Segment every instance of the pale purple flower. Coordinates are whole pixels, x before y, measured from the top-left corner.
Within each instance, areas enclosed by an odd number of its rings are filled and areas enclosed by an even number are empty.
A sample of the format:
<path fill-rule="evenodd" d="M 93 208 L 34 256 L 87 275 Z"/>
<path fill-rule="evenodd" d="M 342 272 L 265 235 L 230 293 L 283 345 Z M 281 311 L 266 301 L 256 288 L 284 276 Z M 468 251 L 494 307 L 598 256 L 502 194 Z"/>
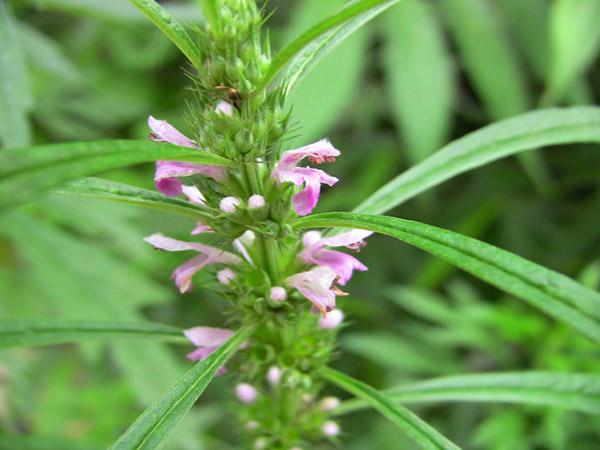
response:
<path fill-rule="evenodd" d="M 286 279 L 287 283 L 296 289 L 313 304 L 314 308 L 318 310 L 324 315 L 335 308 L 336 296 L 339 292 L 338 288 L 332 287 L 338 275 L 330 268 L 326 266 L 317 266 L 308 271 L 299 273 L 291 276 Z"/>
<path fill-rule="evenodd" d="M 302 159 L 307 158 L 312 162 L 317 164 L 334 161 L 336 157 L 340 155 L 340 151 L 334 148 L 328 140 L 324 139 L 317 142 L 297 149 L 284 152 L 272 173 L 272 177 L 277 181 L 281 183 L 286 182 L 290 182 L 297 186 L 305 185 L 303 190 L 294 195 L 293 199 L 294 207 L 299 216 L 310 214 L 318 202 L 321 184 L 326 184 L 332 186 L 337 183 L 338 179 L 319 169 L 308 167 L 296 167 Z"/>
<path fill-rule="evenodd" d="M 282 374 L 282 372 L 280 368 L 276 366 L 271 366 L 267 372 L 266 377 L 267 381 L 273 386 L 275 386 L 279 384 L 281 380 Z"/>
<path fill-rule="evenodd" d="M 193 275 L 206 266 L 214 264 L 239 264 L 243 261 L 237 255 L 211 246 L 199 243 L 182 241 L 170 238 L 160 234 L 154 234 L 143 239 L 157 249 L 169 251 L 184 251 L 193 250 L 201 254 L 189 260 L 175 269 L 172 276 L 177 286 L 182 293 L 191 291 L 192 286 L 192 279 Z"/>
<path fill-rule="evenodd" d="M 236 275 L 231 269 L 227 268 L 226 268 L 217 272 L 217 278 L 220 283 L 224 285 L 229 285 L 232 280 L 235 279 Z"/>
<path fill-rule="evenodd" d="M 338 276 L 338 281 L 340 285 L 345 285 L 352 276 L 353 270 L 366 271 L 367 267 L 362 264 L 359 260 L 352 256 L 342 252 L 327 249 L 326 247 L 339 247 L 344 246 L 348 248 L 358 248 L 365 244 L 362 241 L 373 233 L 370 231 L 355 229 L 335 236 L 323 238 L 318 231 L 310 231 L 304 234 L 303 239 L 304 248 L 299 255 L 299 260 L 306 264 L 326 266 L 335 271 Z"/>
<path fill-rule="evenodd" d="M 233 245 L 235 249 L 239 252 L 250 265 L 254 266 L 254 263 L 247 249 L 247 248 L 251 246 L 256 238 L 256 236 L 254 232 L 250 230 L 246 230 L 243 234 L 233 241 Z"/>
<path fill-rule="evenodd" d="M 334 329 L 338 327 L 343 321 L 344 315 L 342 311 L 338 309 L 333 309 L 332 311 L 328 312 L 326 316 L 320 318 L 318 323 L 320 328 L 325 329 Z"/>
<path fill-rule="evenodd" d="M 222 167 L 206 165 L 202 165 L 188 162 L 166 161 L 157 161 L 154 180 L 158 190 L 169 196 L 175 196 L 182 193 L 182 184 L 178 178 L 199 174 L 215 179 L 217 181 L 222 182 L 227 179 L 227 171 Z M 184 135 L 167 122 L 163 120 L 158 120 L 149 115 L 148 124 L 151 130 L 150 139 L 157 142 L 166 142 L 183 147 L 194 148 L 198 148 L 197 143 Z"/>
<path fill-rule="evenodd" d="M 339 426 L 336 422 L 330 421 L 326 421 L 323 425 L 323 432 L 326 436 L 331 437 L 337 436 L 339 434 L 340 430 Z"/>
<path fill-rule="evenodd" d="M 261 195 L 255 194 L 248 198 L 248 208 L 251 209 L 256 209 L 263 208 L 265 205 L 265 198 Z"/>
<path fill-rule="evenodd" d="M 270 299 L 276 302 L 281 302 L 286 300 L 287 298 L 287 292 L 285 288 L 278 286 L 276 286 L 271 288 L 270 293 Z"/>
<path fill-rule="evenodd" d="M 340 401 L 337 397 L 331 396 L 329 396 L 322 399 L 319 406 L 321 411 L 331 411 L 335 409 L 339 406 L 341 402 Z"/>
<path fill-rule="evenodd" d="M 220 208 L 223 212 L 228 213 L 234 213 L 241 203 L 240 199 L 237 198 L 232 196 L 227 196 L 229 197 L 224 197 L 220 202 Z"/>
<path fill-rule="evenodd" d="M 187 358 L 193 361 L 198 361 L 206 358 L 215 351 L 233 335 L 233 331 L 226 329 L 210 327 L 203 327 L 201 326 L 188 329 L 183 332 L 186 338 L 192 342 L 197 348 L 193 351 L 187 354 Z M 217 373 L 219 375 L 225 373 L 226 369 L 222 366 Z"/>
<path fill-rule="evenodd" d="M 233 112 L 233 106 L 229 103 L 225 101 L 222 100 L 217 103 L 215 110 L 216 112 L 224 114 L 228 116 L 232 116 Z"/>
<path fill-rule="evenodd" d="M 251 385 L 247 383 L 241 383 L 236 386 L 235 390 L 237 398 L 242 402 L 247 404 L 251 404 L 255 402 L 258 396 L 257 390 Z"/>
<path fill-rule="evenodd" d="M 199 206 L 206 206 L 205 199 L 204 195 L 200 192 L 198 188 L 194 186 L 182 185 L 182 192 L 188 200 L 190 202 L 195 204 Z"/>
<path fill-rule="evenodd" d="M 215 231 L 212 228 L 201 221 L 197 221 L 196 227 L 192 230 L 191 235 L 198 235 L 202 233 L 210 233 Z"/>

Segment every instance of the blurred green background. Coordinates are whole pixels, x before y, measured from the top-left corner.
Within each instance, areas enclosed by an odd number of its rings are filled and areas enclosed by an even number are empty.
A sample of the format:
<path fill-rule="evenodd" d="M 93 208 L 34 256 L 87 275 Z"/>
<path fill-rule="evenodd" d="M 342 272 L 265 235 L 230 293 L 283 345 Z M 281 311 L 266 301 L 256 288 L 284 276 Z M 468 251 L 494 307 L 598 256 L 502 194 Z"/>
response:
<path fill-rule="evenodd" d="M 336 49 L 302 83 L 292 95 L 294 136 L 289 145 L 303 144 L 327 136 L 344 154 L 330 170 L 342 181 L 324 195 L 318 210 L 351 210 L 380 185 L 454 139 L 494 121 L 540 107 L 597 103 L 599 96 L 600 1 L 594 0 L 407 0 L 383 14 Z M 185 131 L 184 113 L 189 99 L 184 57 L 126 0 L 0 0 L 0 137 L 3 147 L 106 138 L 146 138 L 148 115 L 166 119 Z M 356 277 L 348 288 L 353 295 L 339 302 L 352 323 L 342 333 L 336 366 L 379 388 L 445 375 L 488 371 L 541 370 L 600 372 L 600 351 L 593 344 L 520 302 L 412 248 L 375 237 L 360 256 L 371 270 Z M 222 304 L 200 279 L 191 295 L 179 295 L 168 277 L 182 255 L 155 254 L 141 240 L 155 230 L 184 237 L 190 230 L 190 222 L 167 214 L 77 197 L 51 195 L 0 218 L 0 315 L 4 318 L 50 317 L 131 321 L 146 319 L 184 327 L 222 324 Z M 576 145 L 506 159 L 461 176 L 403 205 L 391 214 L 445 227 L 487 241 L 598 288 L 600 277 L 600 154 L 597 147 Z M 125 340 L 0 352 L 0 449 L 105 449 L 147 405 L 169 387 L 189 365 L 184 356 L 186 349 L 152 341 Z M 465 449 L 598 449 L 600 440 L 600 419 L 550 408 L 475 404 L 448 404 L 415 409 L 423 418 Z M 227 376 L 218 378 L 164 447 L 170 449 L 227 449 L 240 448 L 230 411 L 232 380 Z M 269 0 L 265 9 L 275 12 L 267 24 L 275 49 L 345 3 L 341 0 Z M 412 448 L 386 420 L 367 411 L 348 416 L 342 423 L 344 450 Z M 108 178 L 152 188 L 152 166 L 148 165 L 109 173 Z M 203 21 L 197 3 L 181 1 L 162 2 L 178 19 L 191 25 Z"/>

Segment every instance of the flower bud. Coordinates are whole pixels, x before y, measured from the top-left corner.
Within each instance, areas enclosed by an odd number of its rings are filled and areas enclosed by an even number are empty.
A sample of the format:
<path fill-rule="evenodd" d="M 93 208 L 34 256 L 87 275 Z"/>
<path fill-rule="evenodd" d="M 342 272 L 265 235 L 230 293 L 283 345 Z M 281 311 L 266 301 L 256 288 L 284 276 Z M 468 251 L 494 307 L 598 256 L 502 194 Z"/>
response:
<path fill-rule="evenodd" d="M 278 286 L 276 286 L 271 288 L 270 293 L 270 299 L 277 302 L 281 302 L 286 300 L 287 298 L 287 292 L 285 288 Z"/>
<path fill-rule="evenodd" d="M 329 437 L 332 437 L 338 435 L 340 431 L 339 427 L 337 423 L 332 421 L 326 421 L 323 425 L 322 429 L 324 434 Z"/>
<path fill-rule="evenodd" d="M 325 316 L 319 319 L 319 327 L 323 329 L 334 329 L 338 327 L 342 322 L 344 318 L 344 315 L 342 311 L 338 309 L 334 309 L 328 312 Z"/>
<path fill-rule="evenodd" d="M 268 444 L 267 438 L 261 437 L 257 439 L 256 439 L 254 443 L 254 449 L 257 450 L 263 450 L 267 448 Z"/>
<path fill-rule="evenodd" d="M 320 403 L 320 407 L 321 411 L 331 411 L 338 407 L 340 403 L 340 401 L 337 397 L 329 396 L 324 398 L 323 398 Z"/>
<path fill-rule="evenodd" d="M 222 101 L 219 101 L 214 110 L 218 113 L 224 114 L 228 116 L 232 116 L 233 112 L 233 106 L 229 103 L 225 101 L 221 100 Z"/>
<path fill-rule="evenodd" d="M 273 366 L 269 368 L 269 369 L 266 376 L 267 381 L 273 386 L 278 385 L 281 380 L 282 374 L 282 372 L 280 368 L 276 366 Z"/>
<path fill-rule="evenodd" d="M 251 404 L 255 402 L 258 396 L 257 390 L 251 385 L 247 383 L 241 383 L 236 386 L 235 390 L 237 398 L 242 402 L 246 404 Z"/>
<path fill-rule="evenodd" d="M 220 283 L 224 285 L 229 285 L 229 284 L 236 276 L 235 272 L 228 268 L 226 268 L 217 272 L 217 278 Z"/>
<path fill-rule="evenodd" d="M 248 208 L 251 209 L 256 209 L 263 208 L 265 205 L 265 198 L 261 195 L 255 194 L 248 198 Z"/>
<path fill-rule="evenodd" d="M 258 422 L 254 420 L 249 420 L 245 425 L 246 430 L 251 431 L 255 430 L 259 427 L 259 423 Z"/>
<path fill-rule="evenodd" d="M 241 202 L 238 198 L 230 196 L 223 198 L 220 202 L 220 210 L 226 213 L 234 213 L 239 205 L 241 204 Z"/>

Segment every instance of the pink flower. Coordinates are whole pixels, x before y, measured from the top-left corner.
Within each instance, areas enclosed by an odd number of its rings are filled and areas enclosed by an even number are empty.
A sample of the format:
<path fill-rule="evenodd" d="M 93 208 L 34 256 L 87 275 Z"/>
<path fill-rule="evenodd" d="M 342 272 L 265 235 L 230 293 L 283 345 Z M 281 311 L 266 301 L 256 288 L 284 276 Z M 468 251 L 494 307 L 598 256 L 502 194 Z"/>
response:
<path fill-rule="evenodd" d="M 265 198 L 261 195 L 255 194 L 251 196 L 250 196 L 248 200 L 248 208 L 251 209 L 256 209 L 263 208 L 265 205 Z"/>
<path fill-rule="evenodd" d="M 282 374 L 282 372 L 280 368 L 276 366 L 271 366 L 267 372 L 266 377 L 266 378 L 270 385 L 275 386 L 279 384 L 281 380 Z"/>
<path fill-rule="evenodd" d="M 311 162 L 318 164 L 334 161 L 336 157 L 340 155 L 340 151 L 334 148 L 328 140 L 324 139 L 314 143 L 297 149 L 284 152 L 272 173 L 273 178 L 280 183 L 285 182 L 290 182 L 297 186 L 302 186 L 304 183 L 304 189 L 293 196 L 294 207 L 300 217 L 311 213 L 318 201 L 320 193 L 320 184 L 326 184 L 332 187 L 339 179 L 329 175 L 322 170 L 309 167 L 297 167 L 298 163 L 307 156 Z"/>
<path fill-rule="evenodd" d="M 247 383 L 241 383 L 236 386 L 235 391 L 236 391 L 236 395 L 240 401 L 246 404 L 251 404 L 255 402 L 258 396 L 257 390 L 251 385 Z"/>
<path fill-rule="evenodd" d="M 232 280 L 235 279 L 236 275 L 231 269 L 227 268 L 226 268 L 217 272 L 217 278 L 220 283 L 224 285 L 229 285 Z"/>
<path fill-rule="evenodd" d="M 338 327 L 343 321 L 344 315 L 342 311 L 338 309 L 333 309 L 324 317 L 319 318 L 319 327 L 323 329 L 334 329 Z"/>
<path fill-rule="evenodd" d="M 250 230 L 246 230 L 243 234 L 233 241 L 233 245 L 235 249 L 239 252 L 250 265 L 254 266 L 254 263 L 249 253 L 247 248 L 252 246 L 256 237 L 255 233 Z"/>
<path fill-rule="evenodd" d="M 198 174 L 210 177 L 220 182 L 225 181 L 227 177 L 227 173 L 225 169 L 217 166 L 203 165 L 188 162 L 166 161 L 157 161 L 154 180 L 158 190 L 169 196 L 174 196 L 182 193 L 182 184 L 177 178 Z M 148 124 L 151 130 L 150 139 L 156 142 L 166 142 L 183 147 L 198 148 L 198 144 L 181 133 L 167 122 L 162 120 L 158 120 L 149 115 Z"/>
<path fill-rule="evenodd" d="M 192 230 L 191 235 L 198 235 L 202 233 L 206 233 L 215 232 L 212 228 L 201 221 L 197 221 L 196 227 Z"/>
<path fill-rule="evenodd" d="M 339 434 L 340 430 L 339 426 L 336 422 L 330 421 L 326 421 L 323 425 L 323 432 L 326 436 L 331 437 L 333 437 Z"/>
<path fill-rule="evenodd" d="M 287 292 L 285 288 L 278 286 L 276 286 L 271 288 L 269 296 L 270 296 L 270 299 L 276 302 L 282 302 L 286 300 L 287 298 Z"/>
<path fill-rule="evenodd" d="M 189 292 L 192 287 L 191 281 L 194 274 L 205 267 L 212 264 L 240 264 L 243 259 L 232 253 L 210 246 L 199 243 L 182 241 L 170 238 L 160 234 L 154 234 L 143 239 L 157 249 L 169 251 L 184 251 L 193 250 L 201 254 L 189 260 L 175 269 L 172 276 L 181 293 Z"/>
<path fill-rule="evenodd" d="M 220 208 L 222 212 L 229 213 L 229 214 L 234 213 L 241 203 L 240 199 L 237 198 L 232 196 L 227 196 L 229 197 L 224 197 L 220 202 Z"/>
<path fill-rule="evenodd" d="M 192 342 L 197 348 L 193 351 L 187 354 L 187 358 L 193 361 L 203 360 L 215 351 L 233 335 L 233 331 L 227 329 L 208 327 L 195 327 L 183 331 L 186 338 Z M 223 366 L 217 373 L 219 375 L 224 374 L 226 370 Z"/>
<path fill-rule="evenodd" d="M 359 260 L 352 256 L 338 251 L 325 249 L 328 247 L 339 247 L 344 246 L 348 248 L 354 249 L 362 247 L 364 244 L 363 240 L 373 233 L 369 231 L 356 229 L 333 236 L 323 238 L 318 231 L 310 231 L 304 234 L 303 239 L 304 248 L 299 255 L 299 260 L 306 264 L 312 264 L 329 267 L 339 276 L 338 281 L 340 285 L 345 285 L 352 276 L 353 270 L 366 271 L 367 267 L 362 264 Z"/>
<path fill-rule="evenodd" d="M 199 191 L 197 187 L 191 186 L 182 185 L 181 189 L 183 194 L 187 197 L 188 201 L 195 204 L 199 206 L 206 206 L 206 200 L 203 194 Z"/>
<path fill-rule="evenodd" d="M 338 275 L 330 268 L 326 266 L 317 266 L 308 271 L 299 273 L 289 277 L 285 280 L 288 284 L 296 289 L 313 304 L 314 308 L 321 312 L 324 315 L 335 308 L 336 297 L 340 292 L 337 288 L 332 287 Z"/>
<path fill-rule="evenodd" d="M 224 114 L 228 116 L 232 116 L 233 112 L 233 106 L 229 103 L 225 101 L 222 100 L 217 103 L 215 110 L 216 112 Z"/>

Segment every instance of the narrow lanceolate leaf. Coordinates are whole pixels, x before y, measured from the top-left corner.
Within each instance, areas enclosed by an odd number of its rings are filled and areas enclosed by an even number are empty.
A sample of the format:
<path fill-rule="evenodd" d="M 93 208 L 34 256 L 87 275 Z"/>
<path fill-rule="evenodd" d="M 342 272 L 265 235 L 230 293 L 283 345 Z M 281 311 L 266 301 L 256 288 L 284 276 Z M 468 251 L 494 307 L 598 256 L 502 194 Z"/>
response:
<path fill-rule="evenodd" d="M 0 145 L 6 148 L 21 147 L 29 144 L 30 138 L 30 129 L 27 114 L 32 102 L 28 77 L 15 20 L 11 10 L 10 2 L 2 1 L 0 5 Z"/>
<path fill-rule="evenodd" d="M 561 408 L 600 416 L 600 375 L 544 372 L 507 372 L 452 376 L 417 382 L 383 391 L 388 397 L 399 403 L 424 404 L 451 402 L 509 403 L 527 405 L 538 405 Z M 334 413 L 342 414 L 370 407 L 365 400 L 351 400 L 342 404 Z"/>
<path fill-rule="evenodd" d="M 393 115 L 401 130 L 411 163 L 416 163 L 435 151 L 446 141 L 452 115 L 453 83 L 453 67 L 446 49 L 443 35 L 431 4 L 424 0 L 413 0 L 396 5 L 385 14 L 383 22 L 386 40 L 384 50 L 384 59 Z"/>
<path fill-rule="evenodd" d="M 39 319 L 37 320 L 0 320 L 0 348 L 4 347 L 58 344 L 93 339 L 102 339 L 128 337 L 154 337 L 166 339 L 183 339 L 182 330 L 175 327 L 150 323 L 119 323 L 63 320 L 53 319 Z"/>
<path fill-rule="evenodd" d="M 260 84 L 259 88 L 266 87 L 279 73 L 285 67 L 291 63 L 291 67 L 286 74 L 289 90 L 322 58 L 360 27 L 377 15 L 400 0 L 358 0 L 352 2 L 337 13 L 326 18 L 302 34 L 287 45 L 274 57 L 268 70 Z"/>
<path fill-rule="evenodd" d="M 205 215 L 207 212 L 198 206 L 179 198 L 166 196 L 158 192 L 98 178 L 82 178 L 52 191 L 61 194 L 86 196 L 132 204 L 166 212 L 170 212 L 188 217 L 198 218 L 198 216 Z"/>
<path fill-rule="evenodd" d="M 569 325 L 595 342 L 600 343 L 600 293 L 587 288 L 565 276 L 536 264 L 511 253 L 477 240 L 440 228 L 414 221 L 384 216 L 376 216 L 348 213 L 323 213 L 297 220 L 296 226 L 300 228 L 333 227 L 345 227 L 365 229 L 390 236 L 422 249 L 433 255 L 466 271 L 503 291 L 523 300 L 553 317 Z"/>
<path fill-rule="evenodd" d="M 198 363 L 178 380 L 174 386 L 159 399 L 150 406 L 111 447 L 112 450 L 153 449 L 157 448 L 173 429 L 177 423 L 190 409 L 217 372 L 250 335 L 254 327 L 250 325 L 246 325 L 238 330 L 228 341 L 206 359 Z"/>
<path fill-rule="evenodd" d="M 493 161 L 516 153 L 541 147 L 570 143 L 600 142 L 600 107 L 575 107 L 573 108 L 540 110 L 524 114 L 492 124 L 452 142 L 430 157 L 395 178 L 382 187 L 356 208 L 354 212 L 367 213 L 381 213 L 386 212 L 418 194 L 459 174 Z"/>
<path fill-rule="evenodd" d="M 164 9 L 154 0 L 129 0 L 134 4 L 174 43 L 195 67 L 201 67 L 201 56 L 198 47 L 191 38 L 183 26 L 175 20 L 175 18 Z"/>
<path fill-rule="evenodd" d="M 21 204 L 33 199 L 42 191 L 53 188 L 73 179 L 96 174 L 108 170 L 139 163 L 165 159 L 195 162 L 199 164 L 220 165 L 228 165 L 230 161 L 208 152 L 175 146 L 171 144 L 142 141 L 115 140 L 46 145 L 5 151 L 0 154 L 0 209 Z"/>
<path fill-rule="evenodd" d="M 344 374 L 329 368 L 325 368 L 322 374 L 328 380 L 367 403 L 387 418 L 397 426 L 421 448 L 425 449 L 446 450 L 459 450 L 460 448 L 442 435 L 410 411 L 401 406 L 387 395 L 358 380 L 352 378 Z"/>
<path fill-rule="evenodd" d="M 550 16 L 550 39 L 552 48 L 548 86 L 543 101 L 546 105 L 560 100 L 566 91 L 593 60 L 597 53 L 600 45 L 600 0 L 556 0 L 552 5 Z"/>

